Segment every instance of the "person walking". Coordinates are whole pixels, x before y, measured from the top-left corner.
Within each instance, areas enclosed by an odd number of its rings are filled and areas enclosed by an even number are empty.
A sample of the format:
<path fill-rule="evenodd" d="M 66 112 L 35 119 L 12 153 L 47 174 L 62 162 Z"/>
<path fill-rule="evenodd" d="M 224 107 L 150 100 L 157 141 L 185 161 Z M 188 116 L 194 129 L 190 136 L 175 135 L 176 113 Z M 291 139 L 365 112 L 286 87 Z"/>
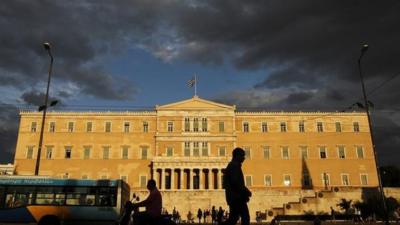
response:
<path fill-rule="evenodd" d="M 217 209 L 216 211 L 215 206 L 212 206 L 211 213 L 211 220 L 212 224 L 215 224 L 217 221 Z"/>
<path fill-rule="evenodd" d="M 221 224 L 226 225 L 235 225 L 240 217 L 242 225 L 250 225 L 250 219 L 249 210 L 247 204 L 252 194 L 250 190 L 245 186 L 244 177 L 241 166 L 245 159 L 245 151 L 241 148 L 235 148 L 232 152 L 232 159 L 229 163 L 225 170 L 223 179 L 224 183 L 225 195 L 227 203 L 229 207 L 229 216 L 227 220 Z"/>
<path fill-rule="evenodd" d="M 217 224 L 221 224 L 224 216 L 224 211 L 220 205 L 218 212 L 217 213 Z"/>
<path fill-rule="evenodd" d="M 197 213 L 197 217 L 200 225 L 201 222 L 202 216 L 202 214 L 203 214 L 201 209 L 199 208 Z"/>

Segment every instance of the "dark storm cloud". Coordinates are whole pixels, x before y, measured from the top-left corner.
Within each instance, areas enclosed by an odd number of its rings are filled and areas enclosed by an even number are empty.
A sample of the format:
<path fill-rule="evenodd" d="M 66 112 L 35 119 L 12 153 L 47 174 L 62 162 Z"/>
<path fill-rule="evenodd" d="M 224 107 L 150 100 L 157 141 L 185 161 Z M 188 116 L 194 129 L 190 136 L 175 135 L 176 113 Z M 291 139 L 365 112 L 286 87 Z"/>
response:
<path fill-rule="evenodd" d="M 286 100 L 289 104 L 296 104 L 304 102 L 310 99 L 313 95 L 313 93 L 307 92 L 301 92 L 297 93 L 293 93 L 289 94 L 289 95 Z"/>
<path fill-rule="evenodd" d="M 13 162 L 13 158 L 16 144 L 18 127 L 18 109 L 14 106 L 9 104 L 5 104 L 0 102 L 0 146 L 1 146 L 0 151 L 0 163 L 4 163 Z"/>
<path fill-rule="evenodd" d="M 165 61 L 181 60 L 208 65 L 232 64 L 239 70 L 265 69 L 266 76 L 250 90 L 240 90 L 217 97 L 231 103 L 256 108 L 295 110 L 339 110 L 352 104 L 361 97 L 357 65 L 361 44 L 366 42 L 371 46 L 362 62 L 368 91 L 399 71 L 400 46 L 396 44 L 400 38 L 399 25 L 400 2 L 395 0 L 381 1 L 336 1 L 332 0 L 324 1 L 309 0 L 301 1 L 227 1 L 223 0 L 187 1 L 144 0 L 124 1 L 14 1 L 0 3 L 0 28 L 3 32 L 0 36 L 0 87 L 12 87 L 24 92 L 47 78 L 48 57 L 40 44 L 47 40 L 54 44 L 53 53 L 56 57 L 53 78 L 60 83 L 72 83 L 78 88 L 77 95 L 90 95 L 96 98 L 120 100 L 133 98 L 137 90 L 126 74 L 112 74 L 103 67 L 107 58 L 115 56 L 130 48 L 141 47 Z M 395 79 L 371 97 L 378 109 L 399 107 L 399 79 Z M 56 97 L 67 98 L 73 95 L 60 87 L 55 91 Z M 399 133 L 393 133 L 393 143 L 397 143 Z M 33 101 L 33 97 L 25 93 L 26 102 Z M 392 123 L 390 129 L 397 132 L 398 125 Z"/>

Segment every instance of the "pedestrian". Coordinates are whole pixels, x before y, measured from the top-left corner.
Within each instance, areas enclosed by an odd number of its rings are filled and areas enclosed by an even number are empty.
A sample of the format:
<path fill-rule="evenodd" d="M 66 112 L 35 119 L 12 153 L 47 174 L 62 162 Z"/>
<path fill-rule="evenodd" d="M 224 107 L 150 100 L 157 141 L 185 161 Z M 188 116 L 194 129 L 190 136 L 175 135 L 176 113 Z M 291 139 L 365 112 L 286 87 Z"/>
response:
<path fill-rule="evenodd" d="M 187 215 L 188 224 L 189 223 L 193 223 L 193 216 L 190 210 Z"/>
<path fill-rule="evenodd" d="M 250 190 L 246 187 L 244 182 L 244 178 L 241 166 L 245 159 L 245 151 L 240 148 L 235 148 L 232 152 L 232 159 L 229 163 L 225 170 L 224 175 L 224 184 L 226 200 L 229 207 L 229 216 L 227 220 L 222 224 L 227 225 L 235 225 L 240 217 L 242 225 L 250 225 L 250 219 L 249 210 L 247 204 L 252 194 Z"/>
<path fill-rule="evenodd" d="M 331 220 L 334 224 L 336 220 L 335 219 L 335 213 L 336 213 L 332 206 L 330 207 L 331 211 Z"/>
<path fill-rule="evenodd" d="M 217 224 L 220 225 L 222 222 L 224 215 L 224 211 L 220 205 L 218 212 L 217 213 Z"/>
<path fill-rule="evenodd" d="M 212 206 L 211 213 L 211 220 L 212 224 L 215 224 L 217 221 L 217 209 L 216 211 L 215 206 Z"/>
<path fill-rule="evenodd" d="M 201 222 L 202 214 L 203 214 L 201 209 L 199 208 L 197 213 L 197 217 L 200 225 Z"/>

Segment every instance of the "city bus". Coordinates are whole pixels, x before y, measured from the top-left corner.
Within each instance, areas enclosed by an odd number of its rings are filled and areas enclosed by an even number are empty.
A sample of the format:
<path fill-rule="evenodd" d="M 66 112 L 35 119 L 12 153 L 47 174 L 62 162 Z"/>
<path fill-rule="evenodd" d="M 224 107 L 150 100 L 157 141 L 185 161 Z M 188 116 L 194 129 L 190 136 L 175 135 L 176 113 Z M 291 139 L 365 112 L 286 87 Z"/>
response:
<path fill-rule="evenodd" d="M 115 224 L 123 210 L 124 203 L 129 200 L 129 195 L 130 189 L 128 184 L 121 180 L 92 180 L 62 179 L 39 177 L 0 176 L 0 224 L 36 224 L 40 225 L 81 224 Z"/>

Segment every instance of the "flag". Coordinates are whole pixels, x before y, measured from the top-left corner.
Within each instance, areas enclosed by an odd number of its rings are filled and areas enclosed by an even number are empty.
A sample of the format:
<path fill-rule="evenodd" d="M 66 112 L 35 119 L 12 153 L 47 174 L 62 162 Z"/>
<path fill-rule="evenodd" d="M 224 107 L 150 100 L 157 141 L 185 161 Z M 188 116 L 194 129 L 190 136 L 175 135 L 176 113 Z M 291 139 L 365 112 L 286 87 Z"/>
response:
<path fill-rule="evenodd" d="M 189 87 L 193 87 L 195 85 L 196 81 L 195 77 L 191 79 L 187 82 L 187 86 Z"/>

